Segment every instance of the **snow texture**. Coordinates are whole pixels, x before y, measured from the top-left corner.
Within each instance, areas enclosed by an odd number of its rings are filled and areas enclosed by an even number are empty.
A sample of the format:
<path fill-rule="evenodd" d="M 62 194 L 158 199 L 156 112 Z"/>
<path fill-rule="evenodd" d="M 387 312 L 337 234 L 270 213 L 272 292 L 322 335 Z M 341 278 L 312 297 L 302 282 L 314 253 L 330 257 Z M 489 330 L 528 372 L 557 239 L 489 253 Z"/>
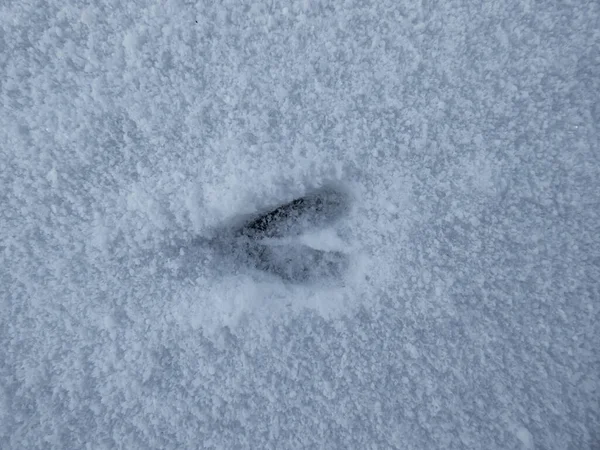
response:
<path fill-rule="evenodd" d="M 4 0 L 0 12 L 0 449 L 294 449 L 599 449 L 600 443 L 600 2 L 596 1 L 466 0 L 228 1 Z M 349 267 L 333 276 L 305 282 L 284 278 L 256 264 L 228 259 L 227 251 L 190 243 L 214 238 L 215 230 L 333 183 L 352 193 L 351 208 L 344 218 L 278 245 L 308 245 L 346 255 Z"/>

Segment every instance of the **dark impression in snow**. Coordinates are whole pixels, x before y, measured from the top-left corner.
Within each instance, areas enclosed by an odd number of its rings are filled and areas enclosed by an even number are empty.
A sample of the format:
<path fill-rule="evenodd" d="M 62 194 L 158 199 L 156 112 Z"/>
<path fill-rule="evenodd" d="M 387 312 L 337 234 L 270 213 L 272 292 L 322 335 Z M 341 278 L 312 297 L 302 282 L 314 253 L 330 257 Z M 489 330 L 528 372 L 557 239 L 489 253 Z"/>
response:
<path fill-rule="evenodd" d="M 340 277 L 348 267 L 348 256 L 342 252 L 316 249 L 289 239 L 304 233 L 332 225 L 344 216 L 350 208 L 350 196 L 338 187 L 326 186 L 311 191 L 299 198 L 264 212 L 259 213 L 237 225 L 225 227 L 217 233 L 216 237 L 208 241 L 208 245 L 222 255 L 232 255 L 236 263 L 261 270 L 278 276 L 287 281 L 302 282 L 320 279 Z M 200 238 L 196 243 L 207 242 Z"/>

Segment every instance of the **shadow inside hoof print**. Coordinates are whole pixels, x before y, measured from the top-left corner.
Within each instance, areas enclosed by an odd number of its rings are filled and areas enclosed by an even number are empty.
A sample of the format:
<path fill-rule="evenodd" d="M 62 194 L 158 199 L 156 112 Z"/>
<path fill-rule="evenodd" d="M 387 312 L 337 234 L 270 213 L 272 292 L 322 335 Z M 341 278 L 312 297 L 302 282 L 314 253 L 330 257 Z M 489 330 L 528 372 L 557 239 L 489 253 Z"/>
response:
<path fill-rule="evenodd" d="M 342 252 L 321 250 L 310 247 L 300 242 L 298 238 L 304 233 L 319 230 L 332 225 L 342 218 L 348 212 L 350 205 L 348 194 L 338 189 L 330 187 L 322 187 L 275 208 L 255 215 L 241 225 L 228 230 L 211 241 L 211 245 L 223 248 L 227 254 L 233 254 L 237 262 L 278 276 L 287 281 L 302 282 L 326 278 L 336 278 L 341 276 L 348 267 L 349 263 L 348 256 Z"/>

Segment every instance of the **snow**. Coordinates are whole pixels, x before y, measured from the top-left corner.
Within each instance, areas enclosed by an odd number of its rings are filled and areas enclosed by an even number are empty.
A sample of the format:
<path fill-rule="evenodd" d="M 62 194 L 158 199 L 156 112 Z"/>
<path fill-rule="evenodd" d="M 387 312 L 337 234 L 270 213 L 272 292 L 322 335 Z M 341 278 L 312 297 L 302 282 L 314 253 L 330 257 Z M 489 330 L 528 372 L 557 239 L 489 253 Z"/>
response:
<path fill-rule="evenodd" d="M 70 1 L 3 2 L 0 13 L 0 449 L 94 448 L 213 448 L 592 449 L 600 446 L 600 127 L 600 6 L 599 2 L 392 1 L 300 2 Z M 295 284 L 239 263 L 209 247 L 189 244 L 194 237 L 211 238 L 219 227 L 333 182 L 353 193 L 352 210 L 340 222 L 298 238 L 300 243 L 349 254 L 350 268 L 338 278 Z"/>

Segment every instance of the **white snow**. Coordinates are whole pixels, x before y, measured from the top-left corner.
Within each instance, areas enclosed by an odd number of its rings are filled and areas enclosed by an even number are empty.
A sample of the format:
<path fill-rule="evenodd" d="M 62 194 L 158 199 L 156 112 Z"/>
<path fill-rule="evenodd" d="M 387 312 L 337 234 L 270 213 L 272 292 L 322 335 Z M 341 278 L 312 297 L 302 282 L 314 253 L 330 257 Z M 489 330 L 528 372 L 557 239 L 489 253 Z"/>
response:
<path fill-rule="evenodd" d="M 518 438 L 522 443 L 524 448 L 529 450 L 534 448 L 533 438 L 530 432 L 525 428 L 521 427 L 516 433 L 516 434 Z"/>
<path fill-rule="evenodd" d="M 223 448 L 592 449 L 600 446 L 600 216 L 600 4 L 596 2 L 483 2 L 398 0 L 267 2 L 101 1 L 42 0 L 38 2 L 2 2 L 0 16 L 0 449 L 124 448 L 128 449 Z M 213 237 L 217 228 L 332 182 L 353 193 L 352 211 L 338 223 L 298 238 L 312 247 L 348 253 L 351 267 L 338 278 L 294 284 L 237 263 L 207 246 L 190 246 L 193 237 Z"/>

